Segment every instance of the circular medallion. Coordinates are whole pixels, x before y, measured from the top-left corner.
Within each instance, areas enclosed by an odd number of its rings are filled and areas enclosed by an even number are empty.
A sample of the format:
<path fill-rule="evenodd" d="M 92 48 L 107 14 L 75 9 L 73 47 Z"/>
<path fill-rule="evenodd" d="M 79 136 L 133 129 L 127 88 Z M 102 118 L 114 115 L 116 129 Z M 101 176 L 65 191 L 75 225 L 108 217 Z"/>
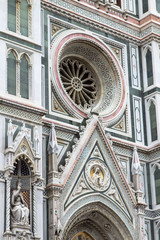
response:
<path fill-rule="evenodd" d="M 86 164 L 85 173 L 86 178 L 90 186 L 97 191 L 103 191 L 107 190 L 108 187 L 109 189 L 110 183 L 110 173 L 106 165 L 101 161 L 97 159 L 92 159 Z"/>
<path fill-rule="evenodd" d="M 82 117 L 86 118 L 91 112 L 97 112 L 107 126 L 112 125 L 118 121 L 124 112 L 126 105 L 126 96 L 125 77 L 120 64 L 111 49 L 104 42 L 87 32 L 72 30 L 67 30 L 60 33 L 53 39 L 52 50 L 52 89 L 56 97 L 60 102 L 66 111 L 70 113 L 73 116 Z"/>

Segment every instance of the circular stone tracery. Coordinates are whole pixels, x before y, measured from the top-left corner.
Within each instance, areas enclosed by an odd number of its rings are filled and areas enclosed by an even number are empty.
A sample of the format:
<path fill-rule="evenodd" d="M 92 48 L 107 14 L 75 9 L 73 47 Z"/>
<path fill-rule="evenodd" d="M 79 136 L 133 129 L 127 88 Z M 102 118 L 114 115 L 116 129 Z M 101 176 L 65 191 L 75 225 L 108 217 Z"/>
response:
<path fill-rule="evenodd" d="M 59 70 L 60 68 L 60 73 L 62 82 L 65 89 L 72 100 L 79 106 L 83 108 L 87 108 L 91 107 L 94 103 L 96 99 L 97 91 L 96 81 L 93 77 L 91 71 L 86 64 L 82 62 L 79 60 L 75 60 L 70 58 L 66 58 L 61 60 Z"/>

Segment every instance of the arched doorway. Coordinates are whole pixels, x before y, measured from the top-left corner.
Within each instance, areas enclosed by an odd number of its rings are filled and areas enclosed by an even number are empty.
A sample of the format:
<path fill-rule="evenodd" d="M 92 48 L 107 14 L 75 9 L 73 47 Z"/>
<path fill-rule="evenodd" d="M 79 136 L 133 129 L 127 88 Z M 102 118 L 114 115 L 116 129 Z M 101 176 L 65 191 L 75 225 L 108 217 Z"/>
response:
<path fill-rule="evenodd" d="M 63 233 L 63 240 L 126 240 L 124 239 L 131 240 L 136 239 L 134 235 L 129 230 L 133 231 L 132 226 L 131 228 L 132 223 L 128 221 L 128 226 L 125 225 L 122 219 L 114 212 L 109 208 L 103 204 L 101 203 L 91 203 L 93 204 L 89 204 L 75 212 L 68 222 Z"/>
<path fill-rule="evenodd" d="M 94 240 L 90 235 L 84 232 L 79 232 L 81 233 L 75 234 L 77 235 L 73 238 L 71 239 L 74 240 Z"/>

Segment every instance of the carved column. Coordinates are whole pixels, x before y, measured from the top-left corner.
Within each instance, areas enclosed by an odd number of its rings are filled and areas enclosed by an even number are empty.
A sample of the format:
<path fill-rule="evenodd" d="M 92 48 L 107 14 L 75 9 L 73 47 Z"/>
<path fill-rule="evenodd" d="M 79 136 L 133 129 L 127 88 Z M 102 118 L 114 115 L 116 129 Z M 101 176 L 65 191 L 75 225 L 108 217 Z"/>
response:
<path fill-rule="evenodd" d="M 19 33 L 20 33 L 20 8 L 21 0 L 17 0 L 16 7 L 16 32 Z"/>
<path fill-rule="evenodd" d="M 36 184 L 33 184 L 33 234 L 36 238 L 37 234 L 37 223 L 36 219 L 37 215 L 36 202 L 36 197 L 37 189 Z"/>
<path fill-rule="evenodd" d="M 29 82 L 29 99 L 32 99 L 32 64 L 30 63 L 29 65 L 28 72 L 29 76 L 28 74 Z"/>
<path fill-rule="evenodd" d="M 28 5 L 28 37 L 32 37 L 32 5 L 30 2 Z"/>
<path fill-rule="evenodd" d="M 145 231 L 145 215 L 144 211 L 147 205 L 148 204 L 143 203 L 145 204 L 137 204 L 137 212 L 138 218 L 139 234 L 139 240 L 146 240 L 148 239 Z"/>
<path fill-rule="evenodd" d="M 6 232 L 9 233 L 10 233 L 10 227 L 11 229 L 10 222 L 10 216 L 11 200 L 11 192 L 10 194 L 11 188 L 11 177 L 9 176 L 9 172 L 8 175 L 6 178 Z"/>
<path fill-rule="evenodd" d="M 20 65 L 21 61 L 19 60 L 17 60 L 17 64 L 16 71 L 17 69 L 16 74 L 17 78 L 16 79 L 16 95 L 19 96 L 20 96 Z"/>
<path fill-rule="evenodd" d="M 48 202 L 49 226 L 48 231 L 49 229 L 49 240 L 57 240 L 59 238 L 60 240 L 61 228 L 60 216 L 59 209 L 60 209 L 59 204 L 59 200 L 62 189 L 60 186 L 57 186 L 53 185 L 49 187 L 47 187 L 48 197 Z"/>
<path fill-rule="evenodd" d="M 132 162 L 132 172 L 134 187 L 137 203 L 137 214 L 138 218 L 139 234 L 139 240 L 147 240 L 147 237 L 145 231 L 145 215 L 144 211 L 147 205 L 144 201 L 143 197 L 143 193 L 141 189 L 141 167 L 137 150 L 136 145 L 134 148 Z"/>

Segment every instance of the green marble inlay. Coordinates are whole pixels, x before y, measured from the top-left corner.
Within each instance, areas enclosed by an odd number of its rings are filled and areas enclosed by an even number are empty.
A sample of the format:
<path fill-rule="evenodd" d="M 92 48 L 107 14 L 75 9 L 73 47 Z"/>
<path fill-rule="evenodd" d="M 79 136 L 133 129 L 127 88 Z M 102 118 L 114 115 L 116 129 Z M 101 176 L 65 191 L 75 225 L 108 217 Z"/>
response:
<path fill-rule="evenodd" d="M 20 9 L 20 31 L 22 35 L 27 36 L 28 36 L 28 4 L 27 0 L 21 0 Z"/>
<path fill-rule="evenodd" d="M 91 12 L 76 6 L 74 6 L 70 3 L 68 3 L 62 0 L 51 0 L 49 1 L 68 10 L 72 11 L 81 15 L 85 17 L 89 18 L 105 25 L 108 26 L 115 28 L 118 30 L 125 32 L 129 34 L 133 34 L 136 37 L 140 37 L 140 32 L 133 29 L 131 29 L 124 25 L 122 25 L 116 22 L 111 21 L 111 20 L 94 13 Z"/>
<path fill-rule="evenodd" d="M 19 37 L 12 36 L 9 34 L 5 34 L 7 33 L 0 32 L 0 38 L 5 38 L 7 40 L 12 41 L 16 43 L 20 44 L 33 49 L 34 50 L 42 51 L 41 50 L 41 46 L 37 44 L 32 43 L 26 40 L 18 38 Z"/>
<path fill-rule="evenodd" d="M 8 0 L 8 29 L 11 31 L 16 32 L 16 0 Z"/>
<path fill-rule="evenodd" d="M 21 97 L 28 99 L 29 97 L 29 83 L 28 76 L 29 78 L 28 73 L 28 62 L 25 56 L 23 56 L 22 60 L 21 58 L 20 71 L 20 93 Z"/>
<path fill-rule="evenodd" d="M 16 59 L 14 54 L 13 51 L 11 51 L 8 57 L 7 62 L 7 89 L 9 94 L 16 95 Z"/>

